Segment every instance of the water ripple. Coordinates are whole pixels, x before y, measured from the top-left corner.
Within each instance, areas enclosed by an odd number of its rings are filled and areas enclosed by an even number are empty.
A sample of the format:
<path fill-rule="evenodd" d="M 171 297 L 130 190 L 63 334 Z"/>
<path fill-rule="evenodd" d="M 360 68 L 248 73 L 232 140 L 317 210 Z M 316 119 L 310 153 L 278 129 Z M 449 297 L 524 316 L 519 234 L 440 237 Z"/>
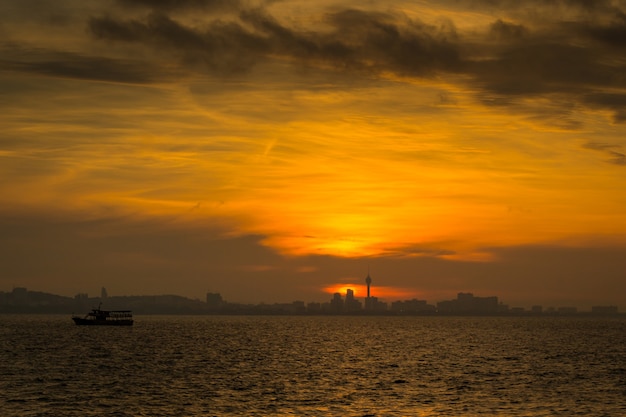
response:
<path fill-rule="evenodd" d="M 520 416 L 626 415 L 626 319 L 551 318 L 329 317 L 138 317 L 133 328 L 82 327 L 73 325 L 68 317 L 0 316 L 0 407 L 3 416 L 294 416 L 340 415 L 345 416 L 468 416 L 487 415 Z"/>

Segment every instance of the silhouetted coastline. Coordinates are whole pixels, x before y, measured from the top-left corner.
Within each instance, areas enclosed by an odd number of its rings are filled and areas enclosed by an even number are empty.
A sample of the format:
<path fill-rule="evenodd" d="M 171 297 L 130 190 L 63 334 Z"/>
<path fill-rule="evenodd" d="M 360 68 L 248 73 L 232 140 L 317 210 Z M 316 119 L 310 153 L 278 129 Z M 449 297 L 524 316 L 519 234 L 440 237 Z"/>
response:
<path fill-rule="evenodd" d="M 396 301 L 389 304 L 378 300 L 365 301 L 368 308 L 364 308 L 361 303 L 352 293 L 348 292 L 345 297 L 338 293 L 333 295 L 332 299 L 326 303 L 295 301 L 290 303 L 256 304 L 246 304 L 224 301 L 219 293 L 207 293 L 205 300 L 192 299 L 177 295 L 154 295 L 108 296 L 104 287 L 100 297 L 90 297 L 86 294 L 78 294 L 74 297 L 68 297 L 16 287 L 10 292 L 0 291 L 0 313 L 9 314 L 70 314 L 87 310 L 102 303 L 110 309 L 128 309 L 139 315 L 317 315 L 368 316 L 556 316 L 626 316 L 615 306 L 595 306 L 589 311 L 580 311 L 575 307 L 568 306 L 543 308 L 535 305 L 531 309 L 513 308 L 498 301 L 497 296 L 477 297 L 470 293 L 459 293 L 456 299 L 441 301 L 435 306 L 423 300 L 410 300 Z"/>

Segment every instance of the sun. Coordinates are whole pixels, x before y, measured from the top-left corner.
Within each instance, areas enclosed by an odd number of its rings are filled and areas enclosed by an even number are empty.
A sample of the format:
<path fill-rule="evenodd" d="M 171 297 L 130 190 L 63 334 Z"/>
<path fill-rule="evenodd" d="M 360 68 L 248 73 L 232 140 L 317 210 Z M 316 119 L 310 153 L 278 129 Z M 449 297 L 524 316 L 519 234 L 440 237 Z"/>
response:
<path fill-rule="evenodd" d="M 421 291 L 415 289 L 387 286 L 372 286 L 370 289 L 370 296 L 380 298 L 378 299 L 393 300 L 404 300 L 416 298 L 422 299 L 423 295 Z M 365 298 L 367 295 L 367 285 L 363 284 L 345 283 L 337 283 L 335 284 L 328 285 L 322 288 L 323 292 L 331 295 L 337 293 L 341 294 L 343 296 L 346 294 L 348 289 L 352 290 L 356 298 Z"/>
<path fill-rule="evenodd" d="M 349 289 L 353 291 L 355 297 L 365 297 L 367 293 L 367 288 L 365 285 L 357 284 L 353 284 L 337 283 L 339 284 L 334 284 L 323 288 L 323 291 L 328 294 L 332 294 L 339 293 L 345 295 Z"/>

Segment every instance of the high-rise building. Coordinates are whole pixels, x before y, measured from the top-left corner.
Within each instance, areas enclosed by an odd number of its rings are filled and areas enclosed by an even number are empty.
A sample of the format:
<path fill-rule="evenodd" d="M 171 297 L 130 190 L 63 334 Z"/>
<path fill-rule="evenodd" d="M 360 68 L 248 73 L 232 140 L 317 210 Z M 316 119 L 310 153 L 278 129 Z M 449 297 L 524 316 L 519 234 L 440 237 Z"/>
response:
<path fill-rule="evenodd" d="M 498 312 L 500 308 L 498 302 L 498 298 L 494 296 L 488 297 L 476 297 L 471 293 L 457 293 L 457 299 L 453 300 L 442 301 L 437 303 L 437 309 L 439 313 L 454 314 L 493 314 Z"/>
<path fill-rule="evenodd" d="M 367 287 L 367 295 L 365 299 L 365 310 L 370 311 L 375 309 L 375 305 L 377 300 L 375 297 L 371 297 L 371 287 L 372 279 L 370 275 L 369 266 L 368 269 L 368 274 L 365 280 Z"/>
<path fill-rule="evenodd" d="M 346 297 L 344 307 L 345 305 L 345 310 L 350 312 L 357 311 L 361 310 L 361 303 L 357 300 L 355 299 L 354 295 L 354 291 L 351 289 L 347 289 L 346 292 Z"/>
<path fill-rule="evenodd" d="M 344 303 L 340 293 L 338 292 L 333 294 L 333 297 L 330 302 L 330 305 L 333 312 L 341 312 L 343 309 L 343 305 Z"/>

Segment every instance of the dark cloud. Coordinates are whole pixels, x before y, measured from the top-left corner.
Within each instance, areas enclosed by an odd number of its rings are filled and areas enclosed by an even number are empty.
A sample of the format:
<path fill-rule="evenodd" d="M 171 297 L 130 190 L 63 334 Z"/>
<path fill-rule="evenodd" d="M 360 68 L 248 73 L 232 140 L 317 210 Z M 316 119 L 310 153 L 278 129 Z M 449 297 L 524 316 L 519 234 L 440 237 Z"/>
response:
<path fill-rule="evenodd" d="M 610 52 L 575 41 L 585 37 L 620 45 L 624 23 L 609 26 L 587 22 L 566 25 L 557 20 L 534 33 L 524 24 L 497 19 L 487 29 L 486 43 L 467 43 L 451 23 L 436 26 L 427 24 L 398 13 L 385 13 L 351 9 L 341 10 L 326 14 L 325 19 L 331 31 L 310 31 L 286 26 L 261 8 L 241 10 L 235 20 L 223 21 L 216 18 L 202 26 L 190 26 L 163 13 L 173 7 L 196 6 L 203 2 L 163 2 L 159 10 L 139 19 L 123 20 L 110 16 L 94 17 L 89 22 L 89 30 L 98 39 L 144 44 L 159 48 L 167 47 L 166 53 L 179 55 L 182 65 L 193 66 L 200 64 L 211 71 L 224 73 L 245 71 L 260 60 L 282 57 L 296 63 L 321 64 L 345 70 L 365 70 L 376 73 L 390 71 L 402 75 L 427 77 L 447 72 L 465 73 L 473 77 L 489 92 L 504 95 L 520 95 L 562 92 L 577 94 L 602 86 L 624 85 L 623 64 L 606 58 Z M 572 7 L 592 7 L 588 5 L 565 2 Z M 620 15 L 613 9 L 611 15 Z"/>
<path fill-rule="evenodd" d="M 491 24 L 490 29 L 490 34 L 497 39 L 501 40 L 512 39 L 519 39 L 524 37 L 529 34 L 529 30 L 525 26 L 521 25 L 515 24 L 498 19 L 497 21 Z"/>
<path fill-rule="evenodd" d="M 588 29 L 590 36 L 597 40 L 621 49 L 626 48 L 626 19 L 623 15 L 621 22 L 612 24 L 607 26 L 593 27 Z"/>
<path fill-rule="evenodd" d="M 626 164 L 626 154 L 618 152 L 612 151 L 611 152 L 611 158 L 607 161 L 609 162 L 616 165 L 625 166 Z"/>
<path fill-rule="evenodd" d="M 264 40 L 248 32 L 240 24 L 222 22 L 218 20 L 214 21 L 202 30 L 189 27 L 182 24 L 163 14 L 150 13 L 144 21 L 135 20 L 121 21 L 108 16 L 89 19 L 89 30 L 98 39 L 144 44 L 156 48 L 163 54 L 173 55 L 178 57 L 184 66 L 196 68 L 199 66 L 212 72 L 225 74 L 244 71 L 253 65 L 256 56 L 264 49 Z"/>
<path fill-rule="evenodd" d="M 341 40 L 352 48 L 352 53 L 364 65 L 371 65 L 380 70 L 389 70 L 405 75 L 431 75 L 438 71 L 458 71 L 462 64 L 459 52 L 456 28 L 450 23 L 436 27 L 399 15 L 359 11 L 361 10 L 345 10 L 328 15 L 327 19 L 335 28 L 332 38 Z"/>
<path fill-rule="evenodd" d="M 322 64 L 345 69 L 375 71 L 392 71 L 400 74 L 426 76 L 442 71 L 457 71 L 462 63 L 456 42 L 457 36 L 453 26 L 436 27 L 395 15 L 354 10 L 345 10 L 327 15 L 326 19 L 333 29 L 330 33 L 301 31 L 285 26 L 261 9 L 250 9 L 239 13 L 240 22 L 227 22 L 216 19 L 201 28 L 188 26 L 162 13 L 151 13 L 143 20 L 120 20 L 110 16 L 90 18 L 88 28 L 97 39 L 138 43 L 167 48 L 169 53 L 181 56 L 185 65 L 202 63 L 210 70 L 221 72 L 246 70 L 259 60 L 280 57 L 289 59 L 296 63 Z"/>
<path fill-rule="evenodd" d="M 240 17 L 243 22 L 250 24 L 257 31 L 255 35 L 260 39 L 263 39 L 265 47 L 265 53 L 274 54 L 303 59 L 309 57 L 313 58 L 322 54 L 323 47 L 315 36 L 308 36 L 300 34 L 293 30 L 282 25 L 271 16 L 260 9 L 241 12 Z"/>
<path fill-rule="evenodd" d="M 542 109 L 534 111 L 531 115 L 527 116 L 527 120 L 547 126 L 564 130 L 569 130 L 573 131 L 581 129 L 583 126 L 583 122 L 576 116 L 576 109 L 571 102 L 564 102 L 564 100 L 555 100 L 550 106 L 544 106 Z"/>
<path fill-rule="evenodd" d="M 300 61 L 329 64 L 336 68 L 374 72 L 391 71 L 405 75 L 429 76 L 439 71 L 456 71 L 461 63 L 456 43 L 457 35 L 453 26 L 435 27 L 394 14 L 349 9 L 326 14 L 325 20 L 333 30 L 329 32 L 300 32 L 282 25 L 270 16 L 259 10 L 248 11 L 241 14 L 242 20 L 250 25 L 268 41 L 269 52 Z"/>
<path fill-rule="evenodd" d="M 614 9 L 614 2 L 611 0 L 528 0 L 524 1 L 512 0 L 447 0 L 446 3 L 459 5 L 464 8 L 475 9 L 486 9 L 492 11 L 507 11 L 511 12 L 522 11 L 527 11 L 534 14 L 536 11 L 553 10 L 570 10 L 579 11 L 587 14 L 595 12 L 606 12 Z"/>
<path fill-rule="evenodd" d="M 147 24 L 134 20 L 123 22 L 107 16 L 98 18 L 91 18 L 88 23 L 89 31 L 98 39 L 105 39 L 119 41 L 134 42 L 143 40 L 147 35 Z"/>
<path fill-rule="evenodd" d="M 562 21 L 558 15 L 553 16 L 552 20 L 544 19 L 540 25 L 531 30 L 532 24 L 515 24 L 499 19 L 490 25 L 486 35 L 486 42 L 473 45 L 474 54 L 467 55 L 469 73 L 484 91 L 480 96 L 483 102 L 496 105 L 513 105 L 516 99 L 531 96 L 557 96 L 567 102 L 589 107 L 609 109 L 615 112 L 615 122 L 622 122 L 626 119 L 621 91 L 626 91 L 626 65 L 618 56 L 618 49 L 626 43 L 621 39 L 626 33 L 622 11 L 604 4 L 593 5 L 582 2 L 555 2 L 562 6 L 593 9 L 594 14 L 571 21 Z M 615 91 L 609 95 L 601 92 L 609 89 Z"/>
<path fill-rule="evenodd" d="M 614 118 L 615 122 L 626 122 L 626 92 L 620 94 L 616 93 L 592 93 L 584 95 L 582 99 L 584 103 L 592 107 L 601 108 L 607 108 L 614 111 Z"/>
<path fill-rule="evenodd" d="M 153 82 L 157 77 L 157 73 L 146 68 L 143 62 L 129 59 L 120 59 L 97 56 L 91 56 L 61 51 L 21 50 L 17 48 L 10 48 L 4 59 L 0 59 L 0 68 L 8 70 L 39 74 L 56 77 L 90 80 L 142 84 Z"/>
<path fill-rule="evenodd" d="M 620 151 L 621 147 L 617 145 L 605 143 L 597 142 L 588 142 L 583 145 L 584 148 L 596 151 L 603 152 L 608 158 L 606 162 L 616 165 L 622 166 L 626 165 L 626 155 Z"/>
<path fill-rule="evenodd" d="M 619 4 L 607 1 L 558 0 L 525 2 L 486 0 L 457 4 L 459 8 L 480 7 L 495 11 L 495 20 L 482 29 L 482 37 L 458 32 L 453 23 L 444 19 L 437 24 L 428 24 L 399 12 L 383 12 L 360 9 L 334 9 L 323 16 L 323 26 L 305 27 L 280 19 L 261 5 L 251 8 L 248 2 L 221 0 L 204 1 L 196 0 L 118 0 L 108 14 L 91 17 L 87 23 L 88 33 L 99 41 L 98 49 L 109 47 L 106 56 L 65 52 L 20 59 L 4 58 L 1 65 L 7 69 L 73 78 L 136 83 L 147 83 L 174 74 L 202 72 L 224 77 L 245 73 L 259 63 L 270 61 L 288 62 L 297 67 L 307 67 L 351 76 L 355 73 L 369 77 L 391 73 L 401 76 L 430 78 L 462 75 L 476 90 L 480 100 L 491 105 L 512 106 L 520 99 L 536 96 L 553 97 L 582 106 L 612 110 L 618 123 L 626 121 L 623 98 L 626 94 L 626 64 L 618 55 L 626 43 L 626 15 Z M 183 11 L 220 11 L 221 15 L 213 13 L 197 13 L 198 17 L 191 20 Z M 539 24 L 530 18 L 532 8 L 541 18 Z M 570 12 L 567 17 L 557 14 L 557 9 Z"/>
<path fill-rule="evenodd" d="M 593 65 L 594 59 L 594 52 L 577 46 L 553 43 L 536 42 L 524 44 L 512 45 L 491 59 L 474 62 L 472 67 L 475 78 L 483 88 L 495 93 L 505 95 L 533 95 L 545 93 L 564 92 L 572 92 L 572 88 L 581 89 L 590 84 L 607 85 L 613 74 L 611 68 L 607 68 L 600 65 Z"/>
<path fill-rule="evenodd" d="M 602 151 L 611 150 L 609 149 L 615 148 L 616 145 L 607 144 L 607 143 L 592 142 L 588 142 L 583 145 L 584 148 L 593 150 Z"/>
<path fill-rule="evenodd" d="M 202 11 L 211 10 L 233 10 L 238 8 L 241 2 L 237 0 L 117 0 L 117 3 L 121 6 L 127 8 L 148 8 L 154 10 L 166 11 L 183 10 L 198 10 Z"/>
<path fill-rule="evenodd" d="M 577 21 L 573 21 L 563 22 L 569 27 L 578 35 L 594 41 L 601 45 L 622 49 L 626 47 L 626 13 L 620 7 L 612 7 L 606 9 L 603 14 L 595 18 L 582 18 Z"/>

